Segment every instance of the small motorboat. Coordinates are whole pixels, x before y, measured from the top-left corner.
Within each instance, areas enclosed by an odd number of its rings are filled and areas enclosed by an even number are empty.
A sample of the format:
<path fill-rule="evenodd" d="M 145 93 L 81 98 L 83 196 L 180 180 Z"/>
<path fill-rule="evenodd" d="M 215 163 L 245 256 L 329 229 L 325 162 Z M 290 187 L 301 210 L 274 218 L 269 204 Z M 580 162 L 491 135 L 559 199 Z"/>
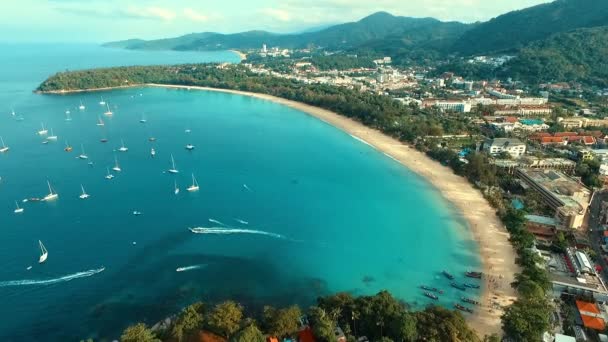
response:
<path fill-rule="evenodd" d="M 188 144 L 185 146 L 186 150 L 192 151 L 190 150 L 192 150 L 196 147 L 195 146 L 191 144 Z"/>
<path fill-rule="evenodd" d="M 472 313 L 473 313 L 473 310 L 455 302 L 454 307 L 457 309 L 465 312 Z"/>
<path fill-rule="evenodd" d="M 438 296 L 435 295 L 429 292 L 424 292 L 424 294 L 425 296 L 434 300 L 438 300 Z"/>
<path fill-rule="evenodd" d="M 465 276 L 472 278 L 478 278 L 478 279 L 482 277 L 482 272 L 466 271 L 465 274 Z"/>
<path fill-rule="evenodd" d="M 100 142 L 104 143 L 108 142 L 108 139 L 104 138 L 103 138 L 99 140 L 101 141 Z"/>
<path fill-rule="evenodd" d="M 455 279 L 454 278 L 454 276 L 448 272 L 444 270 L 443 269 L 442 273 L 445 277 L 451 280 Z"/>
<path fill-rule="evenodd" d="M 157 141 L 156 140 L 156 138 L 154 137 L 150 137 L 147 139 L 151 142 Z"/>
<path fill-rule="evenodd" d="M 138 216 L 142 214 L 141 212 L 137 211 L 133 211 L 133 215 Z"/>
<path fill-rule="evenodd" d="M 453 281 L 450 285 L 453 287 L 463 291 L 466 291 L 466 287 L 462 285 L 458 284 L 454 282 Z"/>
<path fill-rule="evenodd" d="M 480 302 L 476 301 L 475 300 L 464 297 L 461 297 L 461 299 L 463 302 L 475 305 L 480 305 Z"/>

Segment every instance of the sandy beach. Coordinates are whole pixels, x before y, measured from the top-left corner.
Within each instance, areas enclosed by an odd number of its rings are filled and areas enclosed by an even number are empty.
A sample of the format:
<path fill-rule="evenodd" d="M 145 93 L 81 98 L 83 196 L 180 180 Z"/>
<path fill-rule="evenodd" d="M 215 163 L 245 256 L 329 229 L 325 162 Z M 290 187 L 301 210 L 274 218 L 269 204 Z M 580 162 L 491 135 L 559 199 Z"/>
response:
<path fill-rule="evenodd" d="M 247 56 L 248 55 L 242 52 L 237 50 L 228 50 L 230 51 L 237 54 L 240 58 L 241 61 L 246 60 Z"/>
<path fill-rule="evenodd" d="M 409 169 L 425 178 L 439 190 L 442 195 L 458 209 L 469 224 L 474 238 L 479 245 L 483 267 L 485 287 L 481 297 L 482 306 L 472 315 L 467 315 L 467 320 L 480 336 L 493 333 L 502 334 L 500 317 L 504 311 L 500 308 L 515 300 L 516 292 L 510 285 L 514 280 L 515 273 L 521 271 L 515 263 L 516 255 L 509 241 L 509 233 L 496 215 L 495 211 L 483 197 L 479 190 L 475 189 L 466 179 L 453 173 L 451 169 L 431 159 L 424 154 L 376 130 L 367 127 L 356 121 L 327 110 L 301 103 L 263 94 L 203 87 L 194 87 L 149 84 L 149 86 L 217 91 L 248 96 L 271 101 L 303 111 L 365 141 L 375 148 L 391 157 Z"/>
<path fill-rule="evenodd" d="M 130 87 L 145 86 L 222 92 L 253 97 L 274 102 L 291 107 L 306 113 L 344 131 L 370 145 L 424 178 L 437 188 L 443 197 L 454 205 L 468 223 L 474 240 L 478 243 L 484 276 L 484 285 L 480 300 L 481 306 L 475 309 L 475 314 L 464 314 L 468 322 L 477 332 L 480 337 L 494 333 L 502 335 L 501 319 L 503 308 L 516 300 L 516 292 L 510 285 L 514 280 L 515 273 L 521 270 L 515 263 L 516 254 L 509 241 L 509 234 L 491 206 L 483 197 L 480 191 L 476 189 L 464 178 L 454 174 L 452 170 L 413 148 L 378 131 L 365 126 L 359 122 L 324 109 L 270 95 L 239 91 L 206 87 L 156 84 L 130 85 Z M 66 94 L 76 91 L 58 91 L 53 93 Z"/>

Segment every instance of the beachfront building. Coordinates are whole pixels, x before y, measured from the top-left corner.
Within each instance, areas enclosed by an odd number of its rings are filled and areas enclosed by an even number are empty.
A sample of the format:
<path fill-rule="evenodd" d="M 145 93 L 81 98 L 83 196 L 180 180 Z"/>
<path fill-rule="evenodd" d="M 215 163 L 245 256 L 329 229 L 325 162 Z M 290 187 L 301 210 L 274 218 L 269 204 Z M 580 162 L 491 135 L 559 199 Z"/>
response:
<path fill-rule="evenodd" d="M 556 211 L 554 216 L 560 223 L 560 227 L 568 229 L 577 229 L 582 226 L 591 195 L 591 191 L 583 185 L 561 172 L 553 170 L 543 170 L 517 169 L 516 174 L 522 181 L 522 186 L 530 188 L 538 192 L 545 203 Z"/>
<path fill-rule="evenodd" d="M 514 160 L 496 159 L 491 162 L 497 167 L 503 169 L 510 174 L 514 174 L 517 168 L 551 170 L 559 170 L 567 174 L 572 174 L 576 166 L 576 162 L 563 158 L 542 158 L 531 156 L 524 156 L 524 157 Z"/>
<path fill-rule="evenodd" d="M 558 297 L 563 293 L 568 293 L 572 295 L 580 295 L 591 296 L 599 301 L 604 301 L 608 300 L 608 290 L 604 282 L 597 272 L 592 262 L 585 252 L 574 248 L 567 248 L 565 253 L 548 253 L 546 265 L 555 296 Z"/>
<path fill-rule="evenodd" d="M 526 150 L 526 145 L 518 139 L 506 138 L 495 138 L 493 139 L 488 139 L 484 142 L 483 149 L 489 154 L 494 156 L 504 152 L 508 153 L 512 158 L 518 158 L 524 155 Z"/>
<path fill-rule="evenodd" d="M 461 100 L 448 100 L 430 99 L 426 99 L 422 101 L 422 107 L 424 108 L 435 107 L 445 111 L 451 111 L 456 112 L 467 113 L 471 111 L 472 106 L 469 101 Z"/>

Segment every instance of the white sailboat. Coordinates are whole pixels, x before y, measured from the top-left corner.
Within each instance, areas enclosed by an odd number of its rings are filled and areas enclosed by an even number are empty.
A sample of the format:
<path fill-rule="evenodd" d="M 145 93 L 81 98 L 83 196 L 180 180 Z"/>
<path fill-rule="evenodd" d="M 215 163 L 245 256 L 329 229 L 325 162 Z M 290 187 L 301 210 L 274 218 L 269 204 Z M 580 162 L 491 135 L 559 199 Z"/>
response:
<path fill-rule="evenodd" d="M 107 168 L 107 173 L 105 177 L 106 179 L 110 180 L 114 178 L 114 175 L 111 174 L 108 167 Z"/>
<path fill-rule="evenodd" d="M 113 115 L 113 113 L 110 109 L 109 104 L 106 103 L 106 106 L 107 110 L 104 114 L 104 115 L 109 116 Z"/>
<path fill-rule="evenodd" d="M 199 190 L 199 186 L 197 181 L 193 173 L 192 176 L 192 180 L 193 182 L 191 186 L 186 189 L 190 192 L 195 192 Z"/>
<path fill-rule="evenodd" d="M 65 112 L 66 114 L 70 114 L 70 110 L 68 108 Z"/>
<path fill-rule="evenodd" d="M 139 122 L 142 123 L 146 123 L 147 121 L 144 114 L 142 114 L 142 117 Z"/>
<path fill-rule="evenodd" d="M 116 155 L 115 157 L 115 165 L 112 169 L 117 172 L 121 172 L 121 168 L 120 168 Z"/>
<path fill-rule="evenodd" d="M 81 199 L 86 199 L 90 197 L 90 195 L 86 193 L 84 188 L 82 184 L 81 183 L 81 188 L 82 192 L 80 196 L 78 197 Z"/>
<path fill-rule="evenodd" d="M 53 130 L 51 127 L 51 134 L 45 139 L 50 140 L 56 141 L 58 138 L 55 134 L 54 136 Z"/>
<path fill-rule="evenodd" d="M 179 194 L 180 190 L 177 185 L 176 179 L 174 182 L 175 182 L 174 185 L 174 193 L 175 195 Z"/>
<path fill-rule="evenodd" d="M 11 109 L 11 115 L 14 119 L 16 117 L 16 113 L 15 113 L 14 109 Z"/>
<path fill-rule="evenodd" d="M 23 213 L 24 209 L 20 207 L 19 206 L 17 201 L 15 201 L 16 206 L 16 210 L 15 208 L 14 213 Z"/>
<path fill-rule="evenodd" d="M 151 149 L 150 153 L 152 158 L 154 158 L 156 154 L 156 152 L 154 148 L 151 148 Z"/>
<path fill-rule="evenodd" d="M 175 174 L 180 172 L 176 169 L 176 168 L 174 159 L 172 153 L 171 156 L 171 162 L 172 164 L 171 169 L 168 170 L 169 173 L 173 173 Z"/>
<path fill-rule="evenodd" d="M 43 123 L 41 123 L 41 130 L 38 131 L 38 134 L 41 135 L 46 135 L 48 132 L 47 128 L 46 130 Z"/>
<path fill-rule="evenodd" d="M 118 151 L 123 152 L 127 152 L 128 150 L 129 149 L 125 146 L 124 141 L 125 140 L 121 139 L 121 146 L 118 150 Z"/>
<path fill-rule="evenodd" d="M 70 113 L 66 113 L 66 116 L 65 121 L 72 121 L 72 119 L 70 115 Z"/>
<path fill-rule="evenodd" d="M 5 145 L 5 144 L 2 137 L 0 137 L 0 141 L 2 145 L 0 148 L 0 153 L 3 153 L 9 151 L 9 147 Z"/>
<path fill-rule="evenodd" d="M 97 124 L 95 125 L 100 126 L 105 126 L 105 124 L 101 117 L 99 117 L 98 120 Z"/>
<path fill-rule="evenodd" d="M 101 97 L 100 100 L 99 104 L 102 105 L 106 105 L 106 103 L 103 99 L 103 97 Z"/>
<path fill-rule="evenodd" d="M 88 155 L 85 152 L 85 150 L 83 144 L 81 144 L 81 154 L 77 157 L 80 159 L 88 159 Z"/>
<path fill-rule="evenodd" d="M 45 201 L 49 201 L 54 200 L 58 198 L 58 194 L 54 192 L 49 181 L 47 181 L 48 186 L 49 190 L 49 194 L 44 197 L 43 200 Z"/>
<path fill-rule="evenodd" d="M 79 110 L 85 110 L 85 106 L 83 104 L 81 100 L 80 103 Z"/>
<path fill-rule="evenodd" d="M 39 263 L 43 263 L 47 260 L 48 256 L 48 252 L 47 250 L 41 241 L 39 239 L 39 244 L 41 252 L 41 254 L 39 258 Z"/>

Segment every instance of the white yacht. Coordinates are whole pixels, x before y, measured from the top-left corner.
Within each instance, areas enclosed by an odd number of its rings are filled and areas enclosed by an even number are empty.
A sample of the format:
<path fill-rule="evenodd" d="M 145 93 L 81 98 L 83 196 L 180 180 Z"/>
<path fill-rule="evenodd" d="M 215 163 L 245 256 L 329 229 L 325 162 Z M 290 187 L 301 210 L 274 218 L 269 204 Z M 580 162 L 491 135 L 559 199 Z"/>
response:
<path fill-rule="evenodd" d="M 192 176 L 192 180 L 193 182 L 191 186 L 186 189 L 190 192 L 195 192 L 199 190 L 199 186 L 197 181 L 193 173 Z"/>
<path fill-rule="evenodd" d="M 47 128 L 46 130 L 43 123 L 41 123 L 41 130 L 38 131 L 38 134 L 41 135 L 46 135 L 48 132 Z"/>
<path fill-rule="evenodd" d="M 85 110 L 85 106 L 83 104 L 81 100 L 80 103 L 79 110 Z"/>
<path fill-rule="evenodd" d="M 54 192 L 49 181 L 47 181 L 47 183 L 49 190 L 49 194 L 44 197 L 43 200 L 45 201 L 49 201 L 54 200 L 58 198 L 58 194 Z"/>
<path fill-rule="evenodd" d="M 9 147 L 5 145 L 5 144 L 2 137 L 0 137 L 0 142 L 2 146 L 0 148 L 0 153 L 3 153 L 9 151 Z"/>
<path fill-rule="evenodd" d="M 106 106 L 107 110 L 108 111 L 104 112 L 104 115 L 108 116 L 112 116 L 113 114 L 113 113 L 110 109 L 109 104 L 106 103 Z"/>
<path fill-rule="evenodd" d="M 150 153 L 152 158 L 154 158 L 156 154 L 156 152 L 154 148 L 151 148 L 151 149 Z"/>
<path fill-rule="evenodd" d="M 15 208 L 14 213 L 23 213 L 24 211 L 24 209 L 19 206 L 17 201 L 15 201 L 16 206 L 16 210 Z"/>
<path fill-rule="evenodd" d="M 80 196 L 78 197 L 81 199 L 86 199 L 90 197 L 90 195 L 86 193 L 84 188 L 82 184 L 81 183 L 81 188 L 82 192 Z"/>
<path fill-rule="evenodd" d="M 81 144 L 81 154 L 77 157 L 80 159 L 88 159 L 88 155 L 85 152 L 85 150 L 83 144 Z"/>
<path fill-rule="evenodd" d="M 118 151 L 123 152 L 127 152 L 128 150 L 128 149 L 125 145 L 123 139 L 121 139 L 121 146 L 118 150 Z"/>
<path fill-rule="evenodd" d="M 41 241 L 39 239 L 39 244 L 41 252 L 41 254 L 39 258 L 39 263 L 43 263 L 47 260 L 48 256 L 48 252 L 47 250 Z"/>
<path fill-rule="evenodd" d="M 176 167 L 175 162 L 172 153 L 171 156 L 171 161 L 172 165 L 170 169 L 168 171 L 169 173 L 173 173 L 175 174 L 180 172 L 176 169 Z"/>
<path fill-rule="evenodd" d="M 120 168 L 116 155 L 115 158 L 115 164 L 113 168 L 111 169 L 117 172 L 121 172 L 121 168 Z"/>
<path fill-rule="evenodd" d="M 51 127 L 51 134 L 45 139 L 50 140 L 56 141 L 58 138 L 55 134 L 54 136 L 53 130 Z"/>
<path fill-rule="evenodd" d="M 114 178 L 114 175 L 111 174 L 109 170 L 109 168 L 107 168 L 107 173 L 105 177 L 106 179 L 110 180 Z"/>
<path fill-rule="evenodd" d="M 195 146 L 191 144 L 187 144 L 185 147 L 186 149 L 191 151 L 192 150 L 196 147 Z"/>

